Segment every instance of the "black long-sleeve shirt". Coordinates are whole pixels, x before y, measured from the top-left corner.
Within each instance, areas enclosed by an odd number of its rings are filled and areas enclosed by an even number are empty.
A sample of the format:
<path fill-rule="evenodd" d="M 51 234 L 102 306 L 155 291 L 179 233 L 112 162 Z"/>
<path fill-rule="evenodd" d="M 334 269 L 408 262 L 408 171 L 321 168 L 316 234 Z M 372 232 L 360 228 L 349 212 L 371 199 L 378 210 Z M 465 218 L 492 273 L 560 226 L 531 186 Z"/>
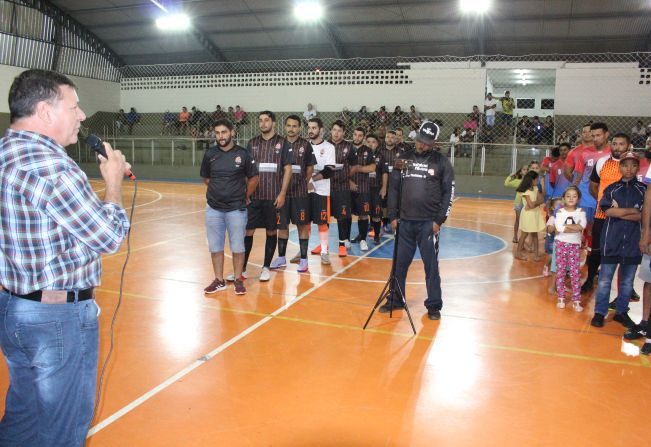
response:
<path fill-rule="evenodd" d="M 454 194 L 454 172 L 449 160 L 438 152 L 431 150 L 420 153 L 414 150 L 404 153 L 401 158 L 408 163 L 403 182 L 400 218 L 407 220 L 432 220 L 439 225 L 443 224 L 450 212 Z M 391 221 L 397 217 L 398 194 L 401 171 L 394 169 L 390 176 L 388 198 L 388 216 Z"/>

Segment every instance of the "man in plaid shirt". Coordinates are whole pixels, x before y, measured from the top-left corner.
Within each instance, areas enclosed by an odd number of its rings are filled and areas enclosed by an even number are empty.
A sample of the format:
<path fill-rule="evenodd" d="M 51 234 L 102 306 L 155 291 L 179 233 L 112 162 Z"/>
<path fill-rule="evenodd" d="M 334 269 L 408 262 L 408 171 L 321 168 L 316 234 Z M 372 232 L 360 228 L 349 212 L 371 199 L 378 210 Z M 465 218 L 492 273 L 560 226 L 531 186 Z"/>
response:
<path fill-rule="evenodd" d="M 74 83 L 65 76 L 50 71 L 28 70 L 16 77 L 9 91 L 10 127 L 0 141 L 0 279 L 0 342 L 11 377 L 0 428 L 0 446 L 83 446 L 92 416 L 95 393 L 99 343 L 98 328 L 99 309 L 94 299 L 94 288 L 100 284 L 102 253 L 116 253 L 129 229 L 128 217 L 121 204 L 121 183 L 128 166 L 123 155 L 105 143 L 107 159 L 101 158 L 100 170 L 105 182 L 105 199 L 100 201 L 91 188 L 86 176 L 65 152 L 64 147 L 77 142 L 77 132 L 85 116 L 79 105 Z"/>

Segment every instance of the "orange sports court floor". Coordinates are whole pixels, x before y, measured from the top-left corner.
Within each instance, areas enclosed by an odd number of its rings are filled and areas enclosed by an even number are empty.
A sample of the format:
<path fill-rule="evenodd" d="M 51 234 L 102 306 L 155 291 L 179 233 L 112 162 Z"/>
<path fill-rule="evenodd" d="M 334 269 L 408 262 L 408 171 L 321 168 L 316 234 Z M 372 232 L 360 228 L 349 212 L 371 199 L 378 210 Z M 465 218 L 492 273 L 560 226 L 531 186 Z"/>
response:
<path fill-rule="evenodd" d="M 557 310 L 555 297 L 547 294 L 547 279 L 541 276 L 542 262 L 512 260 L 512 201 L 458 197 L 446 226 L 499 241 L 494 250 L 472 256 L 473 245 L 483 245 L 482 239 L 470 240 L 468 256 L 451 256 L 441 261 L 444 303 L 441 321 L 428 321 L 422 302 L 425 296 L 424 273 L 420 260 L 411 265 L 407 294 L 417 333 L 414 337 L 405 312 L 399 311 L 391 318 L 376 312 L 366 332 L 361 330 L 390 272 L 390 259 L 372 257 L 392 242 L 389 238 L 362 257 L 333 258 L 332 266 L 321 266 L 318 257 L 310 256 L 310 274 L 296 274 L 294 264 L 274 274 L 268 283 L 257 282 L 263 255 L 265 232 L 258 230 L 250 262 L 246 296 L 236 296 L 232 289 L 205 297 L 202 289 L 213 280 L 204 227 L 205 187 L 200 184 L 141 182 L 131 239 L 132 252 L 124 284 L 124 298 L 115 327 L 115 348 L 105 380 L 100 407 L 89 436 L 88 446 L 478 446 L 643 446 L 648 442 L 647 414 L 651 408 L 651 361 L 639 353 L 639 343 L 622 342 L 623 327 L 609 319 L 601 331 L 590 326 L 593 299 L 584 296 L 585 312 L 578 314 L 571 309 Z M 103 282 L 96 295 L 102 308 L 100 368 L 108 349 L 111 317 L 117 301 L 126 242 L 120 252 L 104 258 Z M 0 362 L 1 400 L 9 381 L 4 362 Z M 633 303 L 631 315 L 637 322 L 641 315 L 641 303 Z M 133 187 L 125 183 L 125 205 L 130 204 Z M 454 253 L 457 244 L 446 243 L 444 233 L 442 245 Z M 291 257 L 298 247 L 290 243 L 287 255 Z M 93 183 L 101 197 L 101 182 Z M 226 274 L 232 266 L 226 259 Z"/>

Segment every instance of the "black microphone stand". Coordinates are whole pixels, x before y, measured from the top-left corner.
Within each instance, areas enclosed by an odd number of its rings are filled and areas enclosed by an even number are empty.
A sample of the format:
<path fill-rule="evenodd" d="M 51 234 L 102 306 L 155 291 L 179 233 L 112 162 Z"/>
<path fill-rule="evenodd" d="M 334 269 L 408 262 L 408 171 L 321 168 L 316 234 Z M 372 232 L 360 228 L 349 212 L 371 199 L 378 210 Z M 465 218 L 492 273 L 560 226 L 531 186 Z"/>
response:
<path fill-rule="evenodd" d="M 389 317 L 392 318 L 393 306 L 396 293 L 398 297 L 404 304 L 404 308 L 408 316 L 414 335 L 416 335 L 416 330 L 402 289 L 399 284 L 395 275 L 397 259 L 399 237 L 400 225 L 400 217 L 402 197 L 403 182 L 407 168 L 407 164 L 405 161 L 401 170 L 398 190 L 397 211 L 397 223 L 394 238 L 394 243 L 391 272 L 387 281 L 363 327 L 363 331 L 367 327 L 374 313 L 383 300 L 387 299 L 390 308 Z"/>

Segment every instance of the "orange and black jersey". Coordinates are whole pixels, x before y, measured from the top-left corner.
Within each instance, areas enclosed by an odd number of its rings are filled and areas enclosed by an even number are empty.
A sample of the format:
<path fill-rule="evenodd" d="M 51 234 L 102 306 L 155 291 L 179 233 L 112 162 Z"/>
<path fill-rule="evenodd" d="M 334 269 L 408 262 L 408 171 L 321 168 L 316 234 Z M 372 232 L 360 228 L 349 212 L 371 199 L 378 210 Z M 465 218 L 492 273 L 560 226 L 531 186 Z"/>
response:
<path fill-rule="evenodd" d="M 260 135 L 249 140 L 247 147 L 253 158 L 258 163 L 259 179 L 259 184 L 252 197 L 253 199 L 266 200 L 275 200 L 281 191 L 283 176 L 283 167 L 291 163 L 290 150 L 285 138 L 277 134 L 268 140 L 266 140 Z"/>
<path fill-rule="evenodd" d="M 289 186 L 287 194 L 287 198 L 295 198 L 308 197 L 308 192 L 307 188 L 308 182 L 306 176 L 308 167 L 316 165 L 317 163 L 311 143 L 303 138 L 299 137 L 294 143 L 287 141 L 289 149 L 289 156 L 292 166 L 292 179 Z"/>
<path fill-rule="evenodd" d="M 365 166 L 375 163 L 375 161 L 372 150 L 363 144 L 362 146 L 353 149 L 355 153 L 357 161 L 356 165 Z M 372 178 L 376 171 L 369 173 L 356 173 L 352 179 L 357 185 L 358 189 L 357 193 L 368 193 L 370 190 L 370 178 Z"/>
<path fill-rule="evenodd" d="M 349 171 L 351 166 L 355 166 L 357 163 L 357 159 L 355 152 L 351 143 L 345 140 L 337 144 L 330 140 L 329 142 L 335 146 L 335 153 L 336 159 L 335 172 L 331 180 L 331 192 L 350 191 L 349 178 Z"/>

